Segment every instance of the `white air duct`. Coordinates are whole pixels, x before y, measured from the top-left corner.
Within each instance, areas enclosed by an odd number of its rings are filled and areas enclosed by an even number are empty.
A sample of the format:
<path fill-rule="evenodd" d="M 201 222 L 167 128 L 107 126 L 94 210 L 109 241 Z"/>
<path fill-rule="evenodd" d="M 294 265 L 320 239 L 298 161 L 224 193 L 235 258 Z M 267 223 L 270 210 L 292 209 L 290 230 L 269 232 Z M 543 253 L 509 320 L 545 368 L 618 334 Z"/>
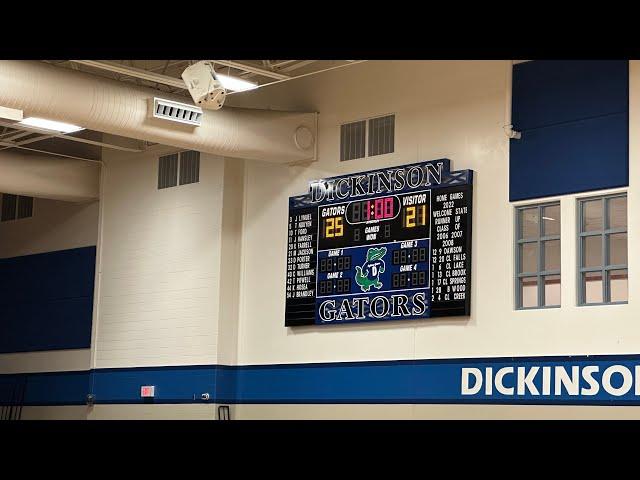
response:
<path fill-rule="evenodd" d="M 5 150 L 0 152 L 0 192 L 21 195 L 76 202 L 81 202 L 93 200 L 99 198 L 99 186 L 100 164 L 78 160 L 42 155 L 26 155 L 13 150 Z"/>
<path fill-rule="evenodd" d="M 314 159 L 317 114 L 231 108 L 204 112 L 201 127 L 182 125 L 148 117 L 148 101 L 158 95 L 156 91 L 89 74 L 34 61 L 0 61 L 0 106 L 23 109 L 25 116 L 32 116 L 76 124 L 92 130 L 223 156 L 253 159 L 284 163 Z M 301 131 L 306 138 L 312 133 L 313 142 L 295 142 Z M 184 102 L 184 98 L 173 95 L 162 95 L 168 100 Z"/>

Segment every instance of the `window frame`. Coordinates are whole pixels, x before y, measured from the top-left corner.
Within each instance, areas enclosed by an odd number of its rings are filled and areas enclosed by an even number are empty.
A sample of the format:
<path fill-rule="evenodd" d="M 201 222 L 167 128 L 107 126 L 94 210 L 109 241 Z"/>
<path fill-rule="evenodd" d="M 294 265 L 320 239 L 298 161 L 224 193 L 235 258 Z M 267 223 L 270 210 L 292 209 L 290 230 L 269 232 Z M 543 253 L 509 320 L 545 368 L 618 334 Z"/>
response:
<path fill-rule="evenodd" d="M 514 209 L 515 217 L 515 229 L 514 233 L 515 245 L 514 252 L 515 256 L 514 260 L 515 272 L 515 310 L 531 310 L 560 308 L 562 305 L 562 294 L 560 297 L 560 304 L 556 305 L 545 305 L 544 277 L 556 275 L 560 277 L 560 285 L 562 285 L 561 264 L 559 269 L 548 270 L 544 270 L 544 261 L 543 242 L 558 240 L 560 244 L 560 250 L 562 245 L 561 234 L 561 229 L 559 234 L 555 235 L 544 235 L 543 209 L 547 207 L 557 206 L 560 210 L 560 230 L 562 222 L 561 204 L 560 199 L 538 203 L 518 205 Z M 528 239 L 520 238 L 521 224 L 521 211 L 537 208 L 538 220 L 538 229 L 537 236 Z M 537 268 L 535 272 L 521 272 L 521 264 L 520 253 L 521 245 L 529 243 L 536 243 L 538 248 L 537 253 Z M 537 279 L 537 306 L 525 307 L 522 304 L 522 298 L 520 284 L 522 278 L 531 278 L 534 277 Z M 560 251 L 560 262 L 562 257 Z"/>
<path fill-rule="evenodd" d="M 579 198 L 577 202 L 577 276 L 577 306 L 623 305 L 628 303 L 628 280 L 629 276 L 628 259 L 629 246 L 628 231 L 628 196 L 627 191 Z M 627 233 L 627 264 L 609 264 L 608 248 L 611 234 Z M 601 248 L 602 262 L 600 267 L 583 267 L 583 238 L 590 237 L 601 237 Z M 598 200 L 601 202 L 602 214 L 602 228 L 598 230 L 583 231 L 583 215 L 585 203 Z M 586 286 L 582 278 L 584 273 L 600 272 L 602 276 L 602 302 L 586 303 Z M 609 206 L 610 200 L 615 198 L 626 198 L 627 204 L 627 215 L 624 228 L 609 228 Z M 627 300 L 611 302 L 611 291 L 609 271 L 626 270 L 627 274 Z"/>

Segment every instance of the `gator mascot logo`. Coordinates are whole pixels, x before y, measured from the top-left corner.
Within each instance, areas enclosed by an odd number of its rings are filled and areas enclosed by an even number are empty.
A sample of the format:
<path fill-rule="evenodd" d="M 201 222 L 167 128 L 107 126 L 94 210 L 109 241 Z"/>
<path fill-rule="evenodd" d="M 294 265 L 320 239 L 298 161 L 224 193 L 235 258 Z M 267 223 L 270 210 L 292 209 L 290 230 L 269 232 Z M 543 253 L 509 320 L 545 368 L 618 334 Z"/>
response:
<path fill-rule="evenodd" d="M 363 292 L 368 292 L 372 286 L 379 290 L 383 285 L 379 278 L 379 277 L 385 270 L 385 263 L 382 259 L 388 250 L 385 246 L 380 248 L 368 248 L 366 261 L 362 266 L 356 266 L 356 273 L 355 280 Z"/>

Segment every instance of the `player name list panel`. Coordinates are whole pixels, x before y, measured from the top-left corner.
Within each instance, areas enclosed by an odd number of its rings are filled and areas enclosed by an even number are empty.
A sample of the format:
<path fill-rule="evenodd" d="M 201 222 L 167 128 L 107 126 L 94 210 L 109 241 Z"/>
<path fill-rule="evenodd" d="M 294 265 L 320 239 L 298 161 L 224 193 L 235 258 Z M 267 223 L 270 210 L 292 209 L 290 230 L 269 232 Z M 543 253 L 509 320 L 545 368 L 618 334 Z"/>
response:
<path fill-rule="evenodd" d="M 311 181 L 308 194 L 289 198 L 285 326 L 417 319 L 441 316 L 470 315 L 472 180 L 472 170 L 451 171 L 448 158 L 431 161 Z"/>

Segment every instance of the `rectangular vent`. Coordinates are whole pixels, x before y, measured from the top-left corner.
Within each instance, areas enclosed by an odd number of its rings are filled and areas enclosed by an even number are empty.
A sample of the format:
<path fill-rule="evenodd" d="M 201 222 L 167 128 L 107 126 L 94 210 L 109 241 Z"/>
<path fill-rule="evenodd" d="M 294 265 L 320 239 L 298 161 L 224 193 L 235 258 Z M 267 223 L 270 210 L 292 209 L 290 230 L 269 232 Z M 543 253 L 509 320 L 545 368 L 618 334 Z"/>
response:
<path fill-rule="evenodd" d="M 28 218 L 33 216 L 33 197 L 25 196 L 18 196 L 17 217 L 19 219 Z"/>
<path fill-rule="evenodd" d="M 178 154 L 168 155 L 159 157 L 158 182 L 158 189 L 162 189 L 177 186 L 178 160 Z"/>
<path fill-rule="evenodd" d="M 345 161 L 365 157 L 365 136 L 366 120 L 341 125 L 340 155 L 340 161 Z"/>
<path fill-rule="evenodd" d="M 395 115 L 390 115 L 382 117 L 369 119 L 368 136 L 368 156 L 375 156 L 394 152 Z"/>
<path fill-rule="evenodd" d="M 197 126 L 202 125 L 202 119 L 203 111 L 201 108 L 191 105 L 154 97 L 152 107 L 152 116 L 156 118 Z"/>
<path fill-rule="evenodd" d="M 179 184 L 182 185 L 194 183 L 199 183 L 200 152 L 196 151 L 186 151 L 180 153 L 180 167 Z"/>
<path fill-rule="evenodd" d="M 2 205 L 0 221 L 6 221 L 15 220 L 16 216 L 17 196 L 12 194 L 8 194 L 4 193 L 2 197 Z"/>

